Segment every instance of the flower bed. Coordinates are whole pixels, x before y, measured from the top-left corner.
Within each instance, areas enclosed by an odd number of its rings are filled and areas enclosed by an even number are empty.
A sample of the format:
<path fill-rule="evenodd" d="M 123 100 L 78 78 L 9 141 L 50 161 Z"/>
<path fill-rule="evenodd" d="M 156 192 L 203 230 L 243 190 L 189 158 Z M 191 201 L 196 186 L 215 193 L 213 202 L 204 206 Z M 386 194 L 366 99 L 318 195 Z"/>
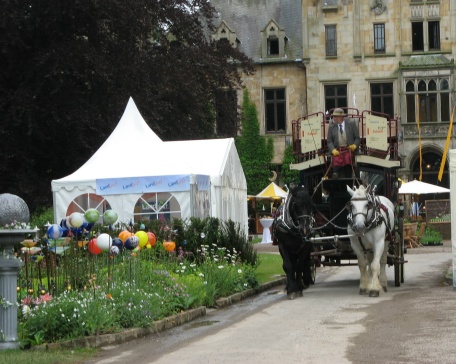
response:
<path fill-rule="evenodd" d="M 36 245 L 41 247 L 40 255 L 32 255 L 20 250 L 25 263 L 19 278 L 18 296 L 19 302 L 19 334 L 24 345 L 28 346 L 102 334 L 118 332 L 127 328 L 150 327 L 152 322 L 200 306 L 213 307 L 218 298 L 258 287 L 255 275 L 256 254 L 248 241 L 231 222 L 223 223 L 211 218 L 206 220 L 178 221 L 172 226 L 144 227 L 145 231 L 156 228 L 156 242 L 149 247 L 143 234 L 137 234 L 142 240 L 127 247 L 126 241 L 115 250 L 114 241 L 125 229 L 115 232 L 99 227 L 98 233 L 77 231 L 64 238 L 55 233 L 54 239 L 48 238 L 59 228 L 54 225 L 48 228 L 48 234 Z M 164 242 L 172 238 L 177 246 L 175 250 L 165 249 Z"/>

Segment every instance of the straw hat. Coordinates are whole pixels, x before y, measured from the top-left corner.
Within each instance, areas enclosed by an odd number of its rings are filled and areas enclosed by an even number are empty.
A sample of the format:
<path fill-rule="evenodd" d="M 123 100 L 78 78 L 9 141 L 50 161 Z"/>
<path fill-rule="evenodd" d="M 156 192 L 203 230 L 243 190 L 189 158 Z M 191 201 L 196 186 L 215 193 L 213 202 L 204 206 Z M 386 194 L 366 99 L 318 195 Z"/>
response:
<path fill-rule="evenodd" d="M 334 116 L 344 116 L 346 115 L 342 108 L 338 108 L 334 109 L 334 110 L 332 114 Z"/>

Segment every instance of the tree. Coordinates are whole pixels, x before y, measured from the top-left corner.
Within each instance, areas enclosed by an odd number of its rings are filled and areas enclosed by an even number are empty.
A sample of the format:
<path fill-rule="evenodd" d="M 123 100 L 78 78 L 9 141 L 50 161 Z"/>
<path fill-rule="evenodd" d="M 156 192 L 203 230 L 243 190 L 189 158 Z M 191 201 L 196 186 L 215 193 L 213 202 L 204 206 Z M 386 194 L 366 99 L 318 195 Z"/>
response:
<path fill-rule="evenodd" d="M 300 184 L 300 176 L 299 171 L 290 169 L 290 165 L 293 164 L 298 163 L 298 159 L 293 155 L 292 147 L 290 144 L 285 150 L 282 165 L 281 175 L 284 183 L 289 186 L 293 183 Z"/>
<path fill-rule="evenodd" d="M 270 165 L 273 155 L 274 150 L 272 138 L 265 138 L 260 135 L 260 128 L 257 113 L 256 106 L 250 101 L 248 91 L 244 89 L 241 119 L 241 134 L 236 140 L 236 145 L 242 166 L 246 177 L 247 183 L 248 194 L 255 195 L 259 193 L 269 183 Z"/>
<path fill-rule="evenodd" d="M 250 72 L 253 64 L 246 56 L 223 42 L 214 42 L 210 38 L 215 11 L 209 0 L 104 0 L 77 0 L 64 2 L 57 0 L 0 0 L 0 43 L 1 60 L 0 73 L 0 174 L 0 193 L 8 192 L 21 196 L 31 207 L 51 204 L 50 181 L 68 175 L 84 164 L 101 145 L 116 126 L 130 97 L 134 99 L 144 119 L 163 140 L 194 139 L 237 134 L 237 125 L 219 125 L 224 134 L 219 134 L 215 125 L 216 95 L 221 89 L 234 90 L 240 86 L 239 69 Z M 126 140 L 119 148 L 134 149 L 135 140 Z M 236 108 L 223 111 L 232 113 L 230 120 L 236 119 Z M 115 160 L 105 162 L 115 165 Z"/>

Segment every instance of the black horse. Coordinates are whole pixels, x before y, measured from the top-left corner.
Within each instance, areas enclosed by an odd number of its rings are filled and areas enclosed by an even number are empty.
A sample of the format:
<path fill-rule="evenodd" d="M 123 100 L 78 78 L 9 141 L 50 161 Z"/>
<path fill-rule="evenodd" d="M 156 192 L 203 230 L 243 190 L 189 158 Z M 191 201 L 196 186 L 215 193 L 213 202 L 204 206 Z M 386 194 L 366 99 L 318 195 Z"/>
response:
<path fill-rule="evenodd" d="M 278 214 L 275 218 L 272 228 L 273 241 L 279 246 L 279 251 L 283 260 L 283 268 L 287 278 L 287 295 L 289 299 L 302 296 L 302 291 L 307 288 L 312 283 L 311 266 L 311 258 L 312 244 L 310 240 L 311 229 L 314 222 L 313 214 L 314 210 L 314 206 L 310 196 L 304 186 L 297 186 L 291 188 L 284 204 L 278 210 Z"/>

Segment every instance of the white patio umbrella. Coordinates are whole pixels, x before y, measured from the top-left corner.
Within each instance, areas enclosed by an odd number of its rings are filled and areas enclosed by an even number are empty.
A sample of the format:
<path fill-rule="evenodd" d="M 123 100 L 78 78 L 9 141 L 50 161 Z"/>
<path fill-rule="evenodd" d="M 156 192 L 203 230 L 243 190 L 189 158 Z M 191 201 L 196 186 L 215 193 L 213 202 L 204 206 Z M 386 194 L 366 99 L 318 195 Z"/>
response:
<path fill-rule="evenodd" d="M 445 193 L 449 193 L 450 189 L 435 185 L 420 181 L 414 179 L 414 181 L 403 183 L 399 189 L 398 194 L 428 194 Z"/>

